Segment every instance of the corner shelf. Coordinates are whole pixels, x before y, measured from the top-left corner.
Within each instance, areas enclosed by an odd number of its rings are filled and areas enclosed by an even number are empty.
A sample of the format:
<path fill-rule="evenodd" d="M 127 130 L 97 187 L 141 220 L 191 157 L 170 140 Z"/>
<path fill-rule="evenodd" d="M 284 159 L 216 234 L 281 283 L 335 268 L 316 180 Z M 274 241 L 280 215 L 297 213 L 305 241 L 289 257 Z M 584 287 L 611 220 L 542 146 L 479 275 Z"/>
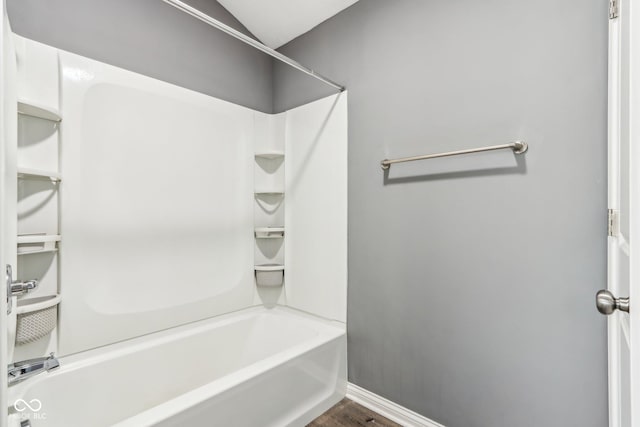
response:
<path fill-rule="evenodd" d="M 58 248 L 54 248 L 50 249 L 40 249 L 31 251 L 19 252 L 18 251 L 17 256 L 29 255 L 36 254 L 49 253 L 53 253 L 58 252 Z"/>
<path fill-rule="evenodd" d="M 265 191 L 259 190 L 261 191 L 255 191 L 255 193 L 254 194 L 259 197 L 262 196 L 284 196 L 284 192 L 280 191 Z"/>
<path fill-rule="evenodd" d="M 18 114 L 34 117 L 55 122 L 60 122 L 62 118 L 58 109 L 47 106 L 27 99 L 19 98 L 17 104 L 17 108 Z"/>
<path fill-rule="evenodd" d="M 254 268 L 257 271 L 268 271 L 266 272 L 273 271 L 283 271 L 286 267 L 282 264 L 262 264 L 258 265 L 255 265 Z"/>
<path fill-rule="evenodd" d="M 17 240 L 17 255 L 23 255 L 39 253 L 52 252 L 58 251 L 56 246 L 57 242 L 61 241 L 61 235 L 49 235 L 42 233 L 40 234 L 32 234 L 18 235 Z"/>
<path fill-rule="evenodd" d="M 285 184 L 284 174 L 285 170 L 285 151 L 266 142 L 266 147 L 255 151 L 254 180 L 255 213 L 254 218 L 255 259 L 254 267 L 255 283 L 257 287 L 275 288 L 282 287 L 284 283 L 284 271 L 283 258 L 285 229 L 283 212 Z"/>
<path fill-rule="evenodd" d="M 32 179 L 49 180 L 53 182 L 61 182 L 62 178 L 61 174 L 57 172 L 41 170 L 28 168 L 18 167 L 17 172 L 18 178 L 25 179 Z"/>
<path fill-rule="evenodd" d="M 285 156 L 284 152 L 274 151 L 268 151 L 264 152 L 255 153 L 255 158 L 260 158 L 272 160 L 282 158 Z"/>
<path fill-rule="evenodd" d="M 58 294 L 54 295 L 32 298 L 19 299 L 17 303 L 16 313 L 19 314 L 28 313 L 41 310 L 52 307 L 59 304 L 61 300 L 61 296 Z"/>
<path fill-rule="evenodd" d="M 278 287 L 283 285 L 284 271 L 284 265 L 280 264 L 263 264 L 259 265 L 255 265 L 254 270 L 255 268 L 256 286 L 273 287 Z"/>
<path fill-rule="evenodd" d="M 255 227 L 255 239 L 269 239 L 284 238 L 284 231 L 285 231 L 284 227 Z"/>
<path fill-rule="evenodd" d="M 48 335 L 56 328 L 58 317 L 58 306 L 61 301 L 61 295 L 54 295 L 32 298 L 18 300 L 16 311 L 17 319 L 15 343 L 18 346 L 35 342 Z"/>

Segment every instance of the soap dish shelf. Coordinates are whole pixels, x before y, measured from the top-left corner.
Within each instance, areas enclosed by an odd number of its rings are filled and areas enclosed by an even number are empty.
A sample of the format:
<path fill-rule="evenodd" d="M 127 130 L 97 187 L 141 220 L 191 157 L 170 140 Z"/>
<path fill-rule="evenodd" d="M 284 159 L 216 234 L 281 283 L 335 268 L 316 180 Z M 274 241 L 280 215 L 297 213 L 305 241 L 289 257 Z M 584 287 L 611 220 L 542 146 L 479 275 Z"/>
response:
<path fill-rule="evenodd" d="M 23 179 L 28 179 L 49 180 L 55 183 L 59 182 L 62 178 L 60 173 L 56 172 L 27 168 L 19 167 L 17 169 L 17 174 L 18 178 Z"/>
<path fill-rule="evenodd" d="M 260 152 L 255 154 L 255 158 L 259 158 L 271 160 L 279 159 L 284 157 L 284 152 L 276 151 L 266 151 L 264 152 Z"/>
<path fill-rule="evenodd" d="M 24 299 L 19 299 L 16 308 L 17 319 L 16 334 L 16 345 L 21 345 L 35 342 L 51 333 L 57 325 L 57 307 L 61 300 L 61 295 L 55 295 Z"/>
<path fill-rule="evenodd" d="M 284 269 L 284 265 L 280 264 L 262 264 L 258 265 L 255 265 L 255 270 L 258 271 L 283 271 Z"/>
<path fill-rule="evenodd" d="M 271 196 L 280 196 L 280 197 L 284 196 L 284 192 L 280 191 L 273 191 L 259 190 L 254 193 L 256 197 Z"/>
<path fill-rule="evenodd" d="M 39 233 L 37 234 L 32 234 L 18 235 L 17 240 L 17 254 L 20 255 L 33 254 L 38 253 L 53 252 L 57 251 L 57 242 L 61 241 L 61 235 L 50 235 L 43 233 Z"/>
<path fill-rule="evenodd" d="M 284 238 L 284 227 L 255 227 L 255 239 L 269 239 Z"/>
<path fill-rule="evenodd" d="M 255 265 L 256 284 L 259 286 L 271 287 L 275 287 L 282 286 L 283 282 L 284 270 L 284 265 L 280 264 L 262 264 L 260 265 Z"/>
<path fill-rule="evenodd" d="M 18 99 L 17 106 L 17 110 L 18 114 L 24 115 L 51 121 L 56 122 L 60 122 L 62 118 L 58 109 L 41 104 L 33 101 L 22 98 L 23 99 Z"/>

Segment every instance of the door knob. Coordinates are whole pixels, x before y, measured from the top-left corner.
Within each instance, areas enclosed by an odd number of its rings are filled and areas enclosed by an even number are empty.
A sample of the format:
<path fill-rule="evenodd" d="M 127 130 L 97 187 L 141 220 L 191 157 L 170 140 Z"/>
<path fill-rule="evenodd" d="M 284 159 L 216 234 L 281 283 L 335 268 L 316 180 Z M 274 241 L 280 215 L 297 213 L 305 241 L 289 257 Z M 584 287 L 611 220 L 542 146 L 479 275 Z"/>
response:
<path fill-rule="evenodd" d="M 596 306 L 598 310 L 601 314 L 608 315 L 612 314 L 616 309 L 628 313 L 630 304 L 629 302 L 629 298 L 616 298 L 610 291 L 606 290 L 599 290 L 596 295 Z"/>

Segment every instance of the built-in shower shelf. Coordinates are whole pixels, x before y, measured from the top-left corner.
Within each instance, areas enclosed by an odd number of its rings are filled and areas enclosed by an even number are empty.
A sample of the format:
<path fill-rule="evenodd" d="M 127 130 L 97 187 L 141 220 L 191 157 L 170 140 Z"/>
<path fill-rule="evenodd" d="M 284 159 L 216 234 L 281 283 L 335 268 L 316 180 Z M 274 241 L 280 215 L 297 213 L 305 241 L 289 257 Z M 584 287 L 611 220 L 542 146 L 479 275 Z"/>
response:
<path fill-rule="evenodd" d="M 268 160 L 278 159 L 284 157 L 285 154 L 283 152 L 275 151 L 267 151 L 263 152 L 255 153 L 255 157 L 257 158 L 270 159 Z"/>
<path fill-rule="evenodd" d="M 16 312 L 17 316 L 16 323 L 16 331 L 15 344 L 18 346 L 35 342 L 48 335 L 56 328 L 58 316 L 58 306 L 61 301 L 61 296 L 57 294 L 53 295 L 33 298 L 19 299 L 17 303 Z"/>
<path fill-rule="evenodd" d="M 62 119 L 59 110 L 30 100 L 23 99 L 19 99 L 17 105 L 17 109 L 18 113 L 24 115 L 34 117 L 51 121 L 56 122 L 60 122 Z"/>
<path fill-rule="evenodd" d="M 255 265 L 255 269 L 256 283 L 259 286 L 273 287 L 282 286 L 283 282 L 284 272 L 284 265 L 278 264 L 262 264 L 260 265 Z"/>
<path fill-rule="evenodd" d="M 17 240 L 17 251 L 18 255 L 22 255 L 38 253 L 53 252 L 57 250 L 56 244 L 61 240 L 61 235 L 51 235 L 43 233 L 38 233 L 36 234 L 32 234 L 18 235 Z"/>
<path fill-rule="evenodd" d="M 258 196 L 283 196 L 284 194 L 284 192 L 280 191 L 265 191 L 259 190 L 261 191 L 255 191 L 255 195 Z"/>
<path fill-rule="evenodd" d="M 39 249 L 33 250 L 29 249 L 22 252 L 19 250 L 17 254 L 18 256 L 25 255 L 39 254 L 46 253 L 54 253 L 58 251 L 58 248 L 55 247 L 51 249 Z"/>
<path fill-rule="evenodd" d="M 281 264 L 262 264 L 258 265 L 255 265 L 255 270 L 258 271 L 283 271 L 285 268 L 285 266 Z"/>
<path fill-rule="evenodd" d="M 55 306 L 59 304 L 61 300 L 61 296 L 59 294 L 47 296 L 32 298 L 19 299 L 17 303 L 16 313 L 18 314 L 29 313 L 41 310 Z"/>
<path fill-rule="evenodd" d="M 17 172 L 18 178 L 25 179 L 32 179 L 49 180 L 53 182 L 57 182 L 61 181 L 62 177 L 60 173 L 51 171 L 41 170 L 28 168 L 18 167 Z"/>
<path fill-rule="evenodd" d="M 271 239 L 280 238 L 284 237 L 284 227 L 255 227 L 255 237 L 258 239 Z"/>

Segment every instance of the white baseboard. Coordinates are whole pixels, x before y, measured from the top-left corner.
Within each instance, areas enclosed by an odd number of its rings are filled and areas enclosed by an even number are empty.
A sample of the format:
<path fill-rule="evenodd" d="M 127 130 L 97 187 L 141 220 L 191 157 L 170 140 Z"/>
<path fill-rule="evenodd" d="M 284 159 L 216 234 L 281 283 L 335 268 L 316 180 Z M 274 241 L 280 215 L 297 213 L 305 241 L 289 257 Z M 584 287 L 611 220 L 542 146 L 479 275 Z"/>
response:
<path fill-rule="evenodd" d="M 355 402 L 405 427 L 445 427 L 438 423 L 399 405 L 373 393 L 354 384 L 348 382 L 346 397 Z"/>

